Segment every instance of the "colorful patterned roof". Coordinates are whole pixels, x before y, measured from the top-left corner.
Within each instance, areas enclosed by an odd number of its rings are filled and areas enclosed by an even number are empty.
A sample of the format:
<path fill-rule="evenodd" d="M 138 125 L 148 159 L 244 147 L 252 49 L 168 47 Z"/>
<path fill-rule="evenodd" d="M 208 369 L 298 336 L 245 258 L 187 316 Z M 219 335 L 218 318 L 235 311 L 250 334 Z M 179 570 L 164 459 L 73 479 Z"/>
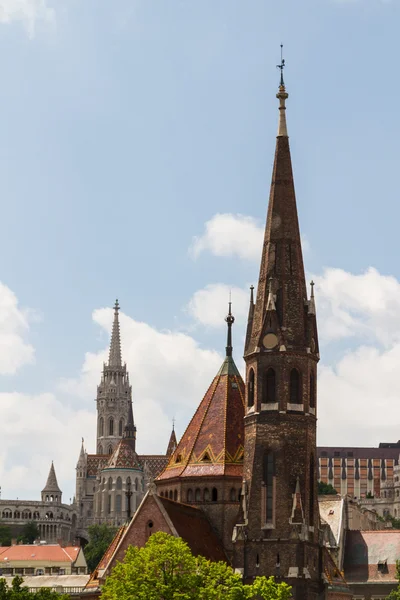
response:
<path fill-rule="evenodd" d="M 157 479 L 160 481 L 178 477 L 216 476 L 222 475 L 241 476 L 243 471 L 244 415 L 245 389 L 243 380 L 234 362 L 232 356 L 228 355 L 205 395 L 181 439 L 166 468 Z"/>
<path fill-rule="evenodd" d="M 105 468 L 111 456 L 107 455 L 93 454 L 87 454 L 87 477 L 96 477 L 99 471 Z"/>
<path fill-rule="evenodd" d="M 150 480 L 153 480 L 164 470 L 168 463 L 169 457 L 165 455 L 140 455 L 139 458 L 141 464 L 143 465 L 145 473 Z"/>
<path fill-rule="evenodd" d="M 142 465 L 140 464 L 138 456 L 135 451 L 134 439 L 123 437 L 117 445 L 105 469 L 138 469 L 142 470 Z"/>

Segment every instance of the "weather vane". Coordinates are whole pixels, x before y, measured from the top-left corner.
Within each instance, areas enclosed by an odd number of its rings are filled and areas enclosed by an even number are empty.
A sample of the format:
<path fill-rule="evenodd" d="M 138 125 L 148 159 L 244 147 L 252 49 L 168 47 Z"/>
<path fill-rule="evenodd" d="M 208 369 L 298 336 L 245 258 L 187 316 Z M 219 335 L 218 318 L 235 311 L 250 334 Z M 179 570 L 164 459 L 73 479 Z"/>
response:
<path fill-rule="evenodd" d="M 280 45 L 281 51 L 281 63 L 276 67 L 281 70 L 280 85 L 284 87 L 283 70 L 285 67 L 285 61 L 283 58 L 283 44 Z"/>

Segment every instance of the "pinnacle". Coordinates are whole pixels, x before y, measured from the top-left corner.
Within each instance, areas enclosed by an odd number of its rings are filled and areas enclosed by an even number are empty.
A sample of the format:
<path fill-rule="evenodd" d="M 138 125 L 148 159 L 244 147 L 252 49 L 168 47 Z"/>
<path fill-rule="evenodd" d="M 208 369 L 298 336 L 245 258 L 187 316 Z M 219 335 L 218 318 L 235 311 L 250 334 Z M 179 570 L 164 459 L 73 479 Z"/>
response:
<path fill-rule="evenodd" d="M 60 488 L 59 488 L 56 475 L 53 461 L 52 461 L 49 473 L 46 484 L 43 490 L 43 491 L 54 492 L 61 492 Z"/>
<path fill-rule="evenodd" d="M 122 367 L 121 348 L 120 332 L 119 319 L 119 311 L 120 307 L 117 299 L 114 306 L 114 318 L 112 330 L 111 340 L 109 354 L 109 367 Z"/>

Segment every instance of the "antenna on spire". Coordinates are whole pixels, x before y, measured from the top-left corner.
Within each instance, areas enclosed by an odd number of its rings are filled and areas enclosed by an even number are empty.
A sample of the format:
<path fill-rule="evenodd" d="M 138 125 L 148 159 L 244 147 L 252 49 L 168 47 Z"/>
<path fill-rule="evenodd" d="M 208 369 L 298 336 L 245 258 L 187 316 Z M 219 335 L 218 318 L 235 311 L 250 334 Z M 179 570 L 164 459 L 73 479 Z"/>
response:
<path fill-rule="evenodd" d="M 283 57 L 283 44 L 280 45 L 281 51 L 281 63 L 276 67 L 281 70 L 280 81 L 280 86 L 284 87 L 283 70 L 285 67 L 285 60 Z"/>

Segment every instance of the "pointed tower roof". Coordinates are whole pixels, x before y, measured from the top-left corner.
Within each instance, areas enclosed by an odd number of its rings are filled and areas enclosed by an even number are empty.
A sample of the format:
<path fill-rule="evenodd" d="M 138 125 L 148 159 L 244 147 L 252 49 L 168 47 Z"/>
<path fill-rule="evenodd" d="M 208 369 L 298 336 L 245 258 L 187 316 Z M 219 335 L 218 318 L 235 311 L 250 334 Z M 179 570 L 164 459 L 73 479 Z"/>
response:
<path fill-rule="evenodd" d="M 107 464 L 106 469 L 117 469 L 121 468 L 128 469 L 142 470 L 142 467 L 135 449 L 136 441 L 136 428 L 134 424 L 133 415 L 132 402 L 130 402 L 128 416 L 128 420 L 124 430 L 123 436 L 117 445 Z"/>
<path fill-rule="evenodd" d="M 242 477 L 243 465 L 244 418 L 245 387 L 243 380 L 234 362 L 232 355 L 232 347 L 231 328 L 234 321 L 230 308 L 227 318 L 228 334 L 225 360 L 212 382 L 181 439 L 166 468 L 157 479 L 165 480 L 177 477 L 210 476 L 226 475 Z"/>
<path fill-rule="evenodd" d="M 174 422 L 172 430 L 167 449 L 166 456 L 169 457 L 173 454 L 177 447 L 177 441 L 174 426 Z"/>
<path fill-rule="evenodd" d="M 78 461 L 78 465 L 83 463 L 85 460 L 85 454 L 84 443 L 84 439 L 82 436 L 82 441 L 80 453 Z"/>
<path fill-rule="evenodd" d="M 286 122 L 286 101 L 288 97 L 282 76 L 277 97 L 279 101 L 279 122 L 266 225 L 256 300 L 251 322 L 251 332 L 245 354 L 251 354 L 261 346 L 261 336 L 264 335 L 266 311 L 276 307 L 280 326 L 285 330 L 285 344 L 286 348 L 306 346 L 305 315 L 305 307 L 307 298 L 297 209 L 289 141 Z"/>
<path fill-rule="evenodd" d="M 111 340 L 109 354 L 109 367 L 122 367 L 121 346 L 120 334 L 119 317 L 119 311 L 120 307 L 117 299 L 114 306 L 114 318 L 112 330 Z"/>
<path fill-rule="evenodd" d="M 56 475 L 53 461 L 52 461 L 49 473 L 46 484 L 42 491 L 43 492 L 56 492 L 61 493 L 61 491 L 58 485 L 57 479 Z"/>

